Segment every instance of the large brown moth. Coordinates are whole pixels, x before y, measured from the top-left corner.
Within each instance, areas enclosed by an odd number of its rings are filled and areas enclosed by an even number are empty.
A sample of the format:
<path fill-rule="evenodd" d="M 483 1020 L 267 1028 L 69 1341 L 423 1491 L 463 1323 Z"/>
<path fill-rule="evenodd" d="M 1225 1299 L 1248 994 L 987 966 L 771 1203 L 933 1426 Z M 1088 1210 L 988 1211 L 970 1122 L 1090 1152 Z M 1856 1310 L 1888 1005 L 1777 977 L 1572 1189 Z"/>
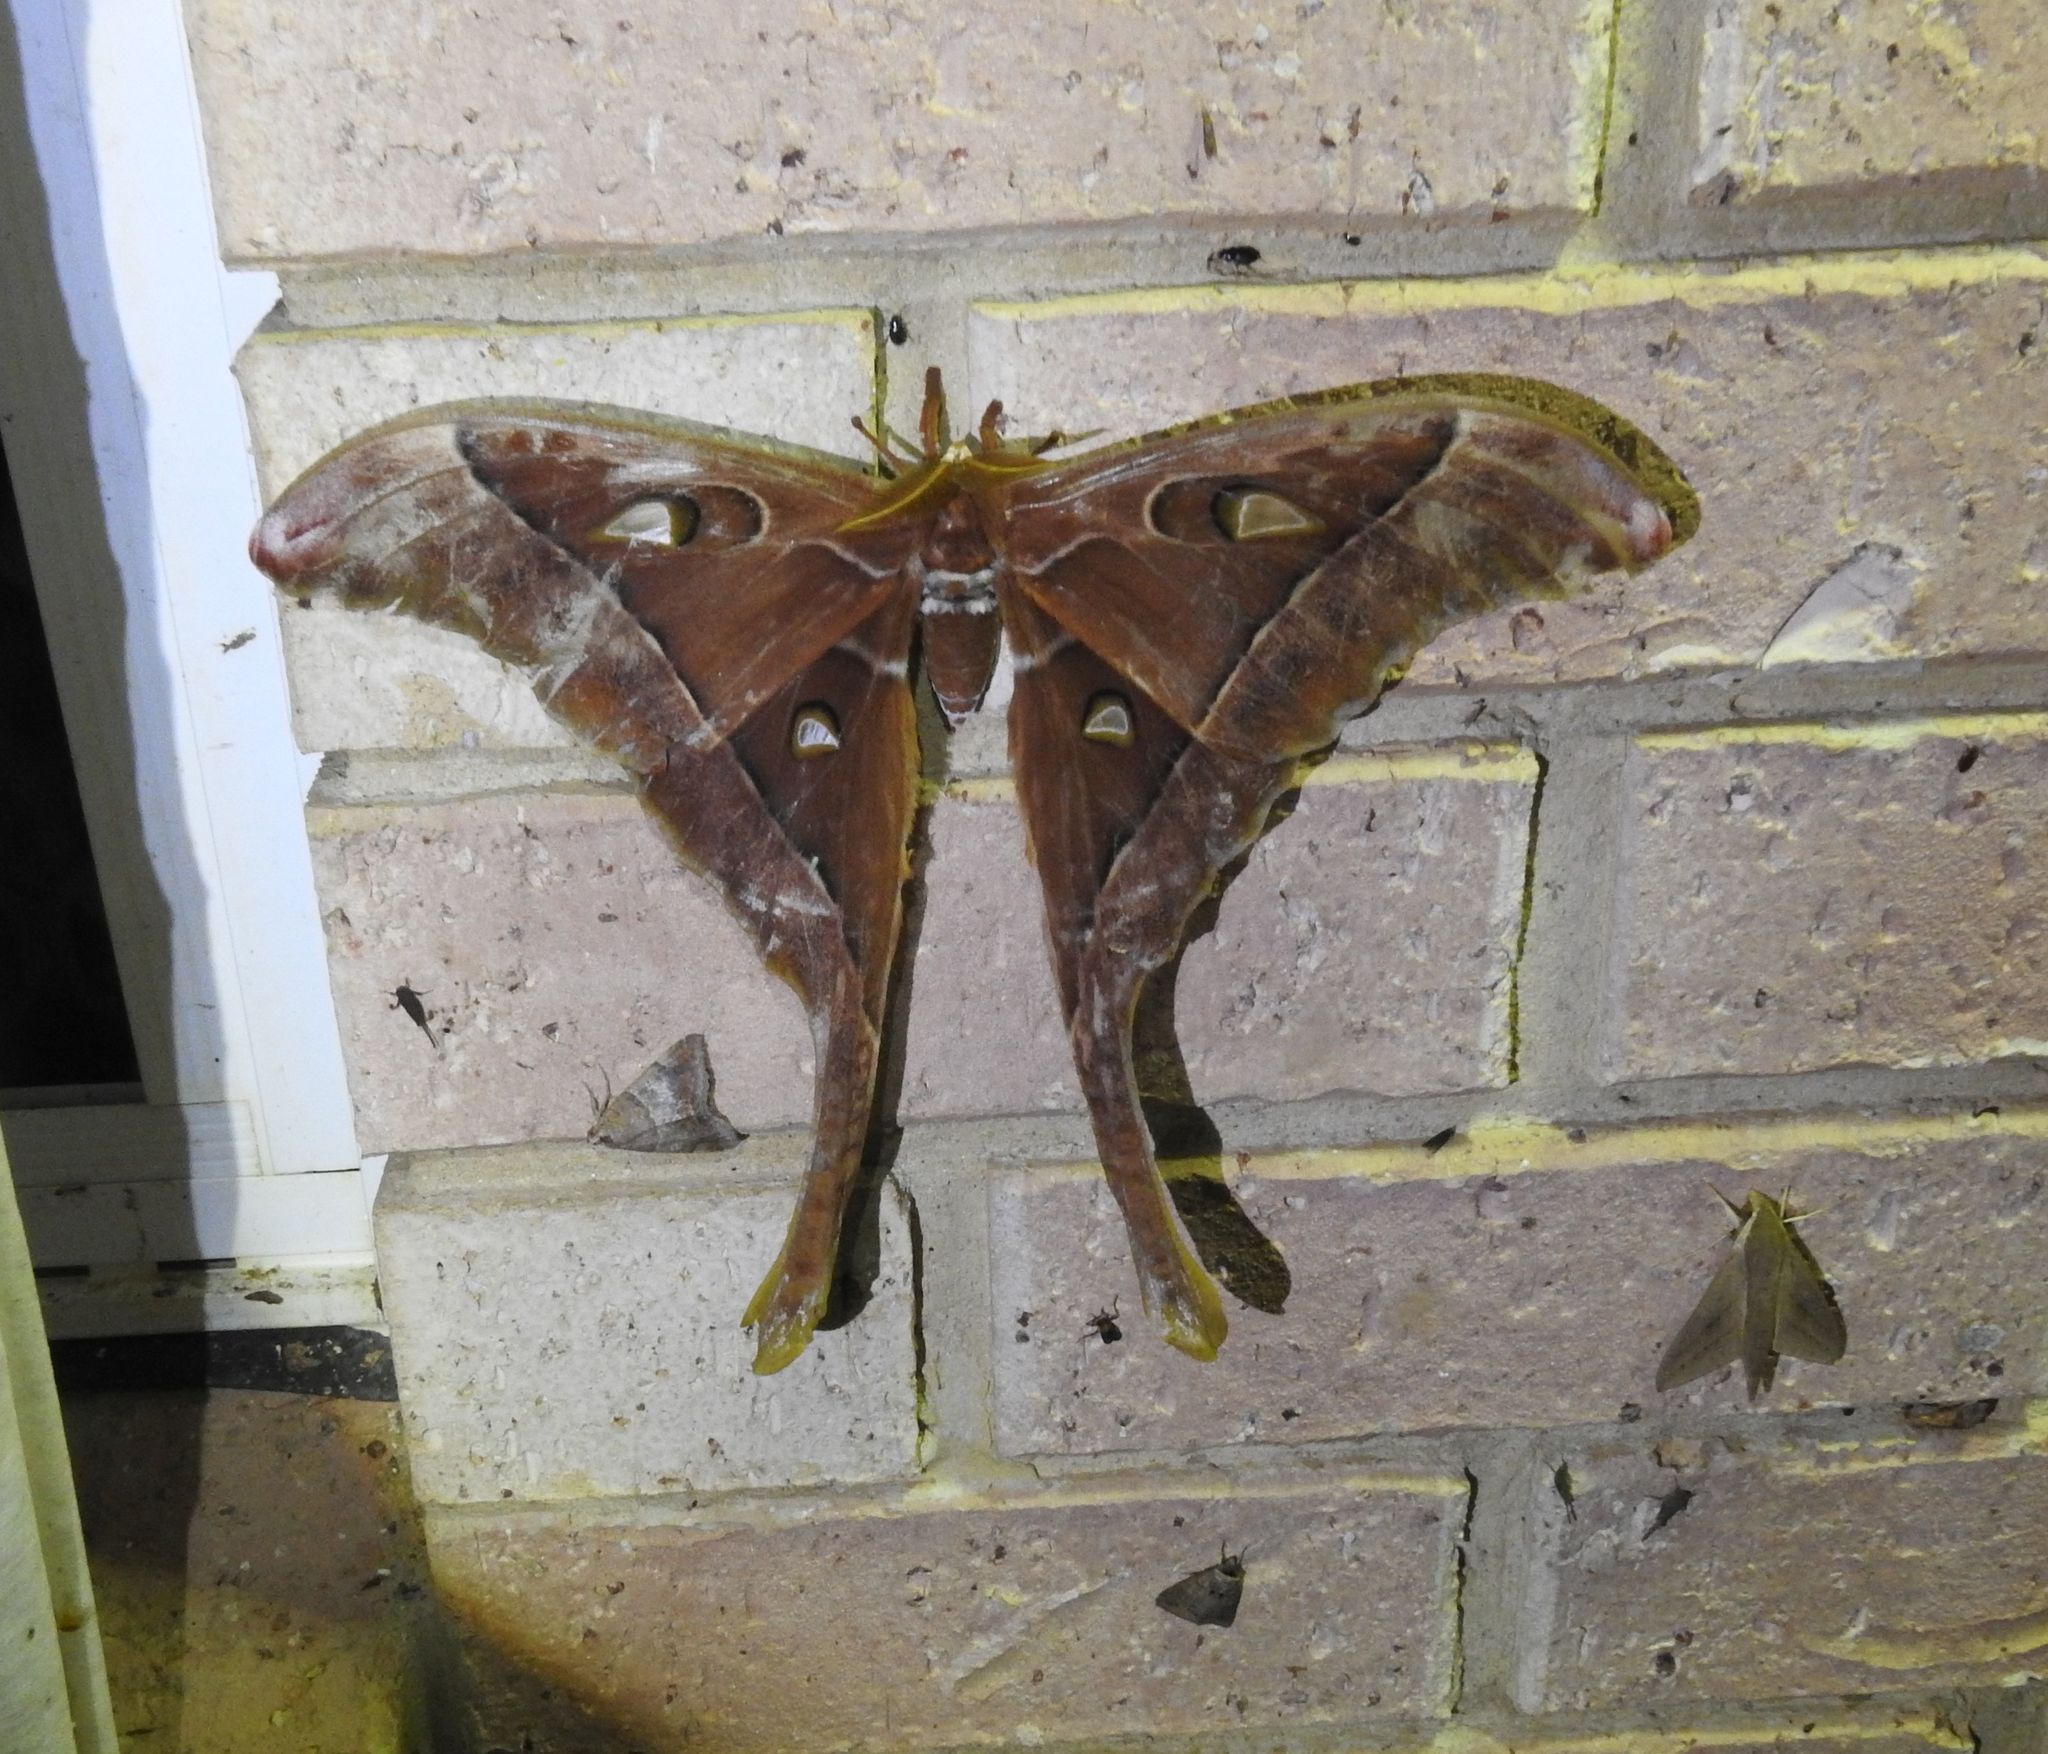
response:
<path fill-rule="evenodd" d="M 585 742 L 622 762 L 686 862 L 716 882 L 765 961 L 805 1002 L 817 1047 L 813 1156 L 780 1254 L 745 1312 L 764 1374 L 799 1356 L 825 1309 L 843 1214 L 861 1162 L 917 796 L 913 655 L 952 723 L 977 706 L 1006 639 L 1017 671 L 1008 725 L 1015 785 L 1042 892 L 1058 995 L 1105 1172 L 1125 1220 L 1143 1301 L 1181 1351 L 1210 1359 L 1227 1330 L 1216 1286 L 1193 1254 L 1159 1176 L 1132 1076 L 1131 1031 L 1135 999 L 1223 868 L 1259 836 L 1302 759 L 1328 746 L 1424 643 L 1451 623 L 1530 597 L 1569 595 L 1601 571 L 1644 567 L 1692 533 L 1698 506 L 1678 471 L 1642 433 L 1585 398 L 1525 379 L 1455 375 L 1387 381 L 1247 408 L 1065 460 L 1046 457 L 1054 441 L 1006 440 L 999 404 L 956 443 L 936 372 L 929 373 L 916 455 L 875 437 L 880 468 L 650 415 L 535 403 L 452 404 L 411 415 L 344 443 L 283 493 L 251 539 L 254 559 L 291 595 L 324 588 L 354 607 L 393 608 L 466 634 L 528 675 L 540 700 Z"/>
<path fill-rule="evenodd" d="M 1717 1194 L 1738 1221 L 1729 1253 L 1690 1316 L 1669 1344 L 1659 1364 L 1655 1384 L 1661 1392 L 1741 1360 L 1750 1401 L 1770 1387 L 1781 1355 L 1832 1365 L 1843 1356 L 1847 1344 L 1846 1325 L 1823 1274 L 1791 1227 L 1804 1215 L 1791 1210 L 1789 1191 L 1782 1200 L 1754 1190 L 1741 1205 Z"/>

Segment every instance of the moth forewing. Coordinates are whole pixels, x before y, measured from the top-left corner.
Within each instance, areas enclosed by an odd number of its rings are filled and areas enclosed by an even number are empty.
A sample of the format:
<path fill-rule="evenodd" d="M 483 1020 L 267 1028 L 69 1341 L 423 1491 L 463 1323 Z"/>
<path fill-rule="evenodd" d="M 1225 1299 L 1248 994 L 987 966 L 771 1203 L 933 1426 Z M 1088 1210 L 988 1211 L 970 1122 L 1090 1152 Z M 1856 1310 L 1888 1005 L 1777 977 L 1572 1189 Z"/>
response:
<path fill-rule="evenodd" d="M 1742 1357 L 1745 1273 L 1742 1250 L 1731 1250 L 1700 1300 L 1664 1351 L 1655 1379 L 1659 1391 L 1671 1389 L 1722 1368 Z"/>
<path fill-rule="evenodd" d="M 1828 1283 L 1800 1236 L 1785 1224 L 1787 1250 L 1776 1334 L 1776 1348 L 1782 1355 L 1829 1365 L 1839 1361 L 1847 1349 L 1846 1323 Z"/>

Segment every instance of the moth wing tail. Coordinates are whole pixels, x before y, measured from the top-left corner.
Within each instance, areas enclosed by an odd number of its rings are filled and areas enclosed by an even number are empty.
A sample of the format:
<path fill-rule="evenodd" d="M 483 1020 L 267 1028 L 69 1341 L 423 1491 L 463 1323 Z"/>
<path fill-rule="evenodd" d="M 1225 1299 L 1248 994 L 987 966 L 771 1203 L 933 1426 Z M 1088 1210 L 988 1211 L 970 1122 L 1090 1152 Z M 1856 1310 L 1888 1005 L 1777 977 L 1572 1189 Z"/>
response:
<path fill-rule="evenodd" d="M 1168 1233 L 1172 1267 L 1163 1274 L 1140 1272 L 1140 1293 L 1147 1307 L 1159 1319 L 1165 1339 L 1179 1351 L 1200 1361 L 1214 1361 L 1229 1329 L 1217 1285 L 1180 1234 L 1177 1222 Z"/>
<path fill-rule="evenodd" d="M 878 1057 L 879 1035 L 854 992 L 842 992 L 813 1014 L 813 1032 L 819 1048 L 815 1089 L 813 1151 L 783 1242 L 775 1260 L 743 1312 L 742 1325 L 756 1334 L 755 1374 L 771 1376 L 801 1356 L 828 1308 L 843 1219 L 862 1164 Z"/>
<path fill-rule="evenodd" d="M 829 1280 L 795 1273 L 789 1268 L 786 1248 L 747 1304 L 741 1324 L 755 1333 L 756 1351 L 752 1369 L 759 1375 L 773 1375 L 786 1367 L 803 1353 L 824 1313 L 829 1297 Z"/>
<path fill-rule="evenodd" d="M 1200 1361 L 1213 1361 L 1229 1329 L 1217 1286 L 1187 1242 L 1152 1151 L 1141 1109 L 1136 1099 L 1131 1061 L 1128 1004 L 1113 1007 L 1119 1014 L 1099 1029 L 1089 1030 L 1077 1020 L 1074 1032 L 1075 1057 L 1092 1117 L 1105 1178 L 1124 1219 L 1142 1302 L 1172 1347 Z"/>
<path fill-rule="evenodd" d="M 1732 1250 L 1710 1282 L 1708 1288 L 1667 1347 L 1659 1363 L 1654 1383 L 1659 1391 L 1669 1390 L 1731 1364 L 1744 1355 L 1745 1274 L 1742 1251 Z"/>

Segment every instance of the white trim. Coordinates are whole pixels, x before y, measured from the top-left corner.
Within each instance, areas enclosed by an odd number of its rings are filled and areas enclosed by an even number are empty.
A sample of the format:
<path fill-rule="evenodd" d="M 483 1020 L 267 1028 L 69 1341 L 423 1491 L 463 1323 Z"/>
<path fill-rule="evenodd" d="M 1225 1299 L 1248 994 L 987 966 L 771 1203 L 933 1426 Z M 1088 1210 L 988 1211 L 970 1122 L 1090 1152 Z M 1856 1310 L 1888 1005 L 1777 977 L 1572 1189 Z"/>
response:
<path fill-rule="evenodd" d="M 87 1183 L 211 1179 L 233 1175 L 258 1152 L 248 1105 L 235 1103 L 166 1108 L 132 1104 L 13 1111 L 0 1116 L 17 1187 L 25 1188 Z"/>
<path fill-rule="evenodd" d="M 164 1273 L 151 1269 L 104 1268 L 73 1276 L 43 1276 L 38 1283 L 44 1325 L 51 1340 L 256 1329 L 346 1326 L 385 1331 L 374 1264 L 367 1255 L 240 1261 L 233 1266 Z"/>
<path fill-rule="evenodd" d="M 17 1189 L 21 1213 L 37 1268 L 267 1259 L 336 1254 L 367 1254 L 371 1248 L 370 1219 L 359 1171 L 277 1176 L 77 1183 Z"/>
<path fill-rule="evenodd" d="M 277 294 L 269 274 L 225 273 L 219 263 L 182 21 L 175 0 L 10 0 L 40 190 L 0 191 L 14 265 L 0 264 L 12 332 L 0 368 L 0 409 L 151 1110 L 110 1109 L 9 1117 L 25 1168 L 24 1211 L 42 1265 L 255 1252 L 287 1256 L 367 1248 L 367 1221 L 301 808 L 309 764 L 293 747 L 272 595 L 243 549 L 259 507 L 232 359 Z M 91 1189 L 69 1208 L 115 1227 L 99 1244 L 51 1207 L 58 1163 Z M 25 173 L 17 116 L 0 116 L 0 182 Z M 50 257 L 20 247 L 47 224 Z"/>

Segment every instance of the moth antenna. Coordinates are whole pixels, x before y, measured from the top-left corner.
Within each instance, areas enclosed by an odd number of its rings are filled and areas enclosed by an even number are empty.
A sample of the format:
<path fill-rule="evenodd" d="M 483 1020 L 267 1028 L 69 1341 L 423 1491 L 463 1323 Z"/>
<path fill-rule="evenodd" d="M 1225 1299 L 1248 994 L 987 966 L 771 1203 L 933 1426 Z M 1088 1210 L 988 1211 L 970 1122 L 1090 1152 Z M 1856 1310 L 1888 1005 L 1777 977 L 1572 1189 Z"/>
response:
<path fill-rule="evenodd" d="M 939 457 L 950 442 L 944 393 L 940 368 L 933 365 L 926 370 L 924 399 L 920 419 L 920 435 L 924 456 L 930 460 Z"/>
<path fill-rule="evenodd" d="M 851 425 L 875 450 L 883 466 L 892 474 L 901 474 L 911 466 L 891 450 L 886 437 L 872 429 L 858 416 L 852 416 Z"/>
<path fill-rule="evenodd" d="M 1801 1212 L 1795 1212 L 1790 1205 L 1792 1189 L 1788 1184 L 1780 1203 L 1781 1215 L 1788 1225 L 1806 1220 L 1821 1215 L 1829 1208 L 1816 1208 Z"/>
<path fill-rule="evenodd" d="M 1108 429 L 1094 429 L 1072 434 L 1057 430 L 1028 441 L 1028 447 L 1032 455 L 1036 456 L 1052 449 L 1082 442 L 1098 437 Z"/>

